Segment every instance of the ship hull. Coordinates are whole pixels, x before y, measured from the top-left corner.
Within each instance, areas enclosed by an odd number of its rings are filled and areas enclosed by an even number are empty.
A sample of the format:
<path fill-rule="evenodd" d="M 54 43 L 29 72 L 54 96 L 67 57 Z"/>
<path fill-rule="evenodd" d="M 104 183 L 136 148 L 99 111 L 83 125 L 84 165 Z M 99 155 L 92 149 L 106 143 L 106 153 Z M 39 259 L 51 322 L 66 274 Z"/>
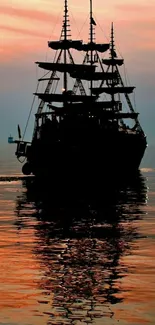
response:
<path fill-rule="evenodd" d="M 84 141 L 81 143 L 73 143 L 72 141 L 62 142 L 53 142 L 47 141 L 43 143 L 37 140 L 36 142 L 32 144 L 31 152 L 27 158 L 27 163 L 31 166 L 30 170 L 34 175 L 42 177 L 79 177 L 81 176 L 87 178 L 91 177 L 96 178 L 104 176 L 108 172 L 122 174 L 131 173 L 138 170 L 146 148 L 147 147 L 146 138 L 143 134 L 138 133 L 112 132 L 104 132 L 100 138 L 92 137 L 91 141 Z"/>

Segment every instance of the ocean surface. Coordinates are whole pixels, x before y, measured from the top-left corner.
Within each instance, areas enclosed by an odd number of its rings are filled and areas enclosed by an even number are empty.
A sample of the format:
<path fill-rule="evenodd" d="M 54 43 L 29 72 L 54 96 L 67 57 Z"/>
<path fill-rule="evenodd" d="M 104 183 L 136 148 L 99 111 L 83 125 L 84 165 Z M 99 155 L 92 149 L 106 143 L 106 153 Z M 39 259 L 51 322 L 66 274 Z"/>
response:
<path fill-rule="evenodd" d="M 132 324 L 137 325 L 147 324 L 154 325 L 155 321 L 155 168 L 142 168 L 137 174 L 122 180 L 114 180 L 106 173 L 106 180 L 94 188 L 68 188 L 68 184 L 58 185 L 56 190 L 51 182 L 47 188 L 37 183 L 33 177 L 23 177 L 21 173 L 21 166 L 14 157 L 14 147 L 7 153 L 2 151 L 0 157 L 0 325 L 76 325 L 93 324 L 100 325 L 104 324 L 111 325 L 117 324 L 122 325 Z"/>

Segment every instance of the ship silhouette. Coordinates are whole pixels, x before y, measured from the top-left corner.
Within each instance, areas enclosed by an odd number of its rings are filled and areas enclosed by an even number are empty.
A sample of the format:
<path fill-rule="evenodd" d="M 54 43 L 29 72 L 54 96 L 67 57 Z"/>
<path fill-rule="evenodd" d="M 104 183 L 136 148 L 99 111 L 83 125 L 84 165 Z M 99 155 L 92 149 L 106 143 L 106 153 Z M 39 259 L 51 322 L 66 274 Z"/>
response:
<path fill-rule="evenodd" d="M 59 41 L 49 41 L 47 46 L 55 52 L 55 58 L 54 62 L 36 62 L 40 69 L 47 70 L 43 77 L 38 80 L 37 90 L 34 94 L 34 99 L 36 96 L 40 99 L 37 111 L 35 115 L 35 124 L 31 142 L 27 142 L 21 134 L 20 128 L 18 127 L 19 139 L 15 141 L 17 144 L 16 155 L 19 160 L 24 156 L 26 161 L 22 168 L 23 174 L 27 175 L 32 174 L 38 176 L 48 177 L 50 175 L 78 175 L 99 177 L 109 168 L 114 171 L 127 173 L 138 170 L 146 148 L 147 144 L 146 136 L 140 124 L 138 117 L 139 113 L 136 112 L 129 95 L 134 92 L 135 87 L 127 85 L 124 81 L 119 70 L 125 61 L 117 55 L 114 37 L 114 27 L 112 22 L 110 39 L 109 43 L 104 43 L 100 44 L 95 42 L 96 23 L 93 16 L 92 4 L 92 0 L 90 0 L 90 23 L 89 40 L 87 44 L 80 40 L 75 40 L 71 38 L 70 24 L 68 6 L 67 0 L 64 0 L 64 11 L 62 29 Z M 75 62 L 72 54 L 72 50 L 84 53 L 84 58 L 81 64 Z M 39 86 L 43 81 L 46 85 L 43 92 L 39 92 Z M 104 57 L 107 52 L 108 58 Z M 68 86 L 72 84 L 72 89 Z"/>

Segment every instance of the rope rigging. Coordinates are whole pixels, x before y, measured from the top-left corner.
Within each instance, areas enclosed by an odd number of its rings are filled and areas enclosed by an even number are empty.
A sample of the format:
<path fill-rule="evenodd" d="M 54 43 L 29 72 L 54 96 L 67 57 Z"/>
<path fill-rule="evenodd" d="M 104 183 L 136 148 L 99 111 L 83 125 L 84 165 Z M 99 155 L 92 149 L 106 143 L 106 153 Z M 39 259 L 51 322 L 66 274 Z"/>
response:
<path fill-rule="evenodd" d="M 29 121 L 32 111 L 35 99 L 36 96 L 34 95 L 32 103 L 28 117 L 24 132 L 22 138 L 22 142 L 24 140 L 24 136 L 25 136 Z M 37 92 L 39 85 L 39 81 L 37 85 L 36 92 Z"/>

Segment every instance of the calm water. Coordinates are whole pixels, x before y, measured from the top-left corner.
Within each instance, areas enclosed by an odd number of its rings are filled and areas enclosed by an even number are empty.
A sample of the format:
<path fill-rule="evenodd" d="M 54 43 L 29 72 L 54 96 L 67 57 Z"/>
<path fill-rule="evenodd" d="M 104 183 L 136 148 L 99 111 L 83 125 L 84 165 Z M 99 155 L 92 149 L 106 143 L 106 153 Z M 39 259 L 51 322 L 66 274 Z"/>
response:
<path fill-rule="evenodd" d="M 143 170 L 132 179 L 116 182 L 110 179 L 102 184 L 101 188 L 85 189 L 80 191 L 74 187 L 68 191 L 64 188 L 54 189 L 50 183 L 50 191 L 35 182 L 33 178 L 21 178 L 19 172 L 21 166 L 13 160 L 8 162 L 1 158 L 0 196 L 0 324 L 15 325 L 57 325 L 66 324 L 81 325 L 86 324 L 107 325 L 118 324 L 122 325 L 131 324 L 137 325 L 146 324 L 155 324 L 155 170 Z"/>

